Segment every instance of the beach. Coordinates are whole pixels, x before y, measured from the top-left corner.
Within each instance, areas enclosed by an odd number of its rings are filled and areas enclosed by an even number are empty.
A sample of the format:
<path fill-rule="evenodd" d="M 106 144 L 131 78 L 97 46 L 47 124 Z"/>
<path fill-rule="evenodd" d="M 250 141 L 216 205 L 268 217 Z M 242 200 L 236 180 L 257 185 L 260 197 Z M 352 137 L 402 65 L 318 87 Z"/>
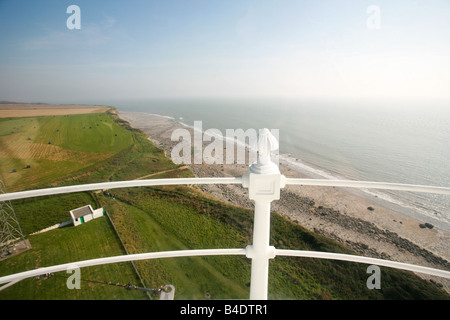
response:
<path fill-rule="evenodd" d="M 391 260 L 446 270 L 450 270 L 450 234 L 436 227 L 423 227 L 423 223 L 405 214 L 382 205 L 380 199 L 364 196 L 356 190 L 350 188 L 298 186 L 288 185 L 282 189 L 280 199 L 272 202 L 271 210 L 307 229 L 338 241 L 359 254 L 366 256 Z M 132 126 L 145 132 L 154 144 L 164 150 L 169 158 L 174 146 L 179 142 L 170 140 L 174 129 L 183 128 L 192 131 L 173 119 L 146 113 L 119 111 L 118 115 Z M 239 185 L 199 185 L 202 191 L 231 204 L 253 209 L 253 202 L 249 200 L 247 190 Z M 224 177 L 241 176 L 248 173 L 248 164 L 189 164 L 189 166 L 197 177 Z M 312 178 L 308 174 L 280 161 L 280 172 L 287 177 L 298 178 Z M 418 274 L 422 277 L 431 280 L 450 293 L 450 281 L 441 278 Z"/>

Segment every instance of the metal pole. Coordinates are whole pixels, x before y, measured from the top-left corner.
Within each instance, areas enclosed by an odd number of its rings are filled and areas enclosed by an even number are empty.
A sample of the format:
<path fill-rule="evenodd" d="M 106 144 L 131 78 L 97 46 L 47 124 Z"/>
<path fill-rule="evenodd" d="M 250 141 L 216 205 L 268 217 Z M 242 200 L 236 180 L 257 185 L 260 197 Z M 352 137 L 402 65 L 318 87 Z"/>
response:
<path fill-rule="evenodd" d="M 269 259 L 274 258 L 274 247 L 270 247 L 270 202 L 268 201 L 259 200 L 255 202 L 254 228 L 253 239 L 253 245 L 248 247 L 247 248 L 247 256 L 252 259 L 251 274 L 250 299 L 255 300 L 267 300 L 268 283 Z"/>
<path fill-rule="evenodd" d="M 250 296 L 250 300 L 267 300 L 268 296 L 268 282 L 269 260 L 275 258 L 275 248 L 270 245 L 270 205 L 273 200 L 279 199 L 280 193 L 280 189 L 284 184 L 284 177 L 280 174 L 278 166 L 270 160 L 270 152 L 278 148 L 278 143 L 268 130 L 264 129 L 260 134 L 258 141 L 258 161 L 250 166 L 249 174 L 243 176 L 242 180 L 243 186 L 249 188 L 249 198 L 254 201 L 255 205 L 253 235 L 253 244 L 246 247 L 246 256 L 252 259 L 251 273 Z"/>

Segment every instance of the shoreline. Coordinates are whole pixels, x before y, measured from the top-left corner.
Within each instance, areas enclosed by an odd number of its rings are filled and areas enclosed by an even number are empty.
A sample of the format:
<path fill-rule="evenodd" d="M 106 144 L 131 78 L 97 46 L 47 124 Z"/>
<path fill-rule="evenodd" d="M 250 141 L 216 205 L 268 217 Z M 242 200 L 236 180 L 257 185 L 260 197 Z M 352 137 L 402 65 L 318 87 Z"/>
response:
<path fill-rule="evenodd" d="M 309 230 L 333 239 L 362 255 L 414 264 L 446 270 L 450 269 L 450 251 L 448 247 L 450 234 L 438 228 L 420 228 L 421 222 L 405 214 L 382 205 L 379 199 L 371 199 L 350 188 L 324 187 L 306 187 L 289 185 L 282 189 L 280 199 L 272 203 L 271 210 Z M 171 142 L 171 133 L 178 128 L 184 128 L 192 133 L 192 129 L 183 126 L 175 120 L 168 117 L 142 112 L 118 111 L 118 117 L 130 123 L 131 127 L 142 130 L 156 146 L 164 150 L 169 158 L 172 149 L 178 142 Z M 199 185 L 201 190 L 230 204 L 253 209 L 253 203 L 248 197 L 247 189 L 239 185 Z M 190 164 L 189 167 L 197 177 L 224 177 L 241 176 L 248 173 L 248 164 L 216 164 Z M 280 161 L 280 172 L 287 177 L 298 178 L 312 178 L 308 174 Z M 450 280 L 421 274 L 422 278 L 430 280 L 441 286 L 450 293 Z M 375 210 L 367 210 L 370 206 Z"/>

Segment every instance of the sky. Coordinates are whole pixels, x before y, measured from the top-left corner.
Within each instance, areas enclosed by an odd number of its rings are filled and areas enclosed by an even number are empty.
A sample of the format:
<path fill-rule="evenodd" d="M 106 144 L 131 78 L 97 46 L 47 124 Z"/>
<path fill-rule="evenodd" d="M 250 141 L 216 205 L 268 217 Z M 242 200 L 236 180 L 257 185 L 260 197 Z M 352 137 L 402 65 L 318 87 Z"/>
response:
<path fill-rule="evenodd" d="M 197 97 L 218 98 L 230 97 L 245 98 L 306 98 L 399 99 L 406 98 L 450 100 L 450 0 L 413 1 L 353 0 L 164 0 L 154 1 L 142 0 L 90 1 L 72 0 L 34 1 L 0 0 L 0 100 L 31 102 L 82 103 L 118 99 L 185 98 Z M 81 19 L 73 20 L 73 11 L 67 12 L 69 5 L 78 5 Z M 68 20 L 80 22 L 80 29 L 68 29 Z"/>

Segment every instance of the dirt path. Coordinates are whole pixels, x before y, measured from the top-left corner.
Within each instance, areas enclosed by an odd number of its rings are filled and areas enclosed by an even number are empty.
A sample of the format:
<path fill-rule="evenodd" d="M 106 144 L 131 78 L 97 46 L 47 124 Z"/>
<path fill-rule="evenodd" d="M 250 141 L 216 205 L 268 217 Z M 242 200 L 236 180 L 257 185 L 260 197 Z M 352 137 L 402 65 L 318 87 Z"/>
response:
<path fill-rule="evenodd" d="M 166 170 L 154 173 L 137 178 L 133 179 L 134 180 L 139 180 L 147 178 L 153 176 L 163 174 L 169 172 L 177 171 L 178 170 L 186 169 L 189 167 L 187 166 L 181 166 L 181 167 L 173 169 Z"/>
<path fill-rule="evenodd" d="M 133 179 L 134 180 L 141 180 L 150 177 L 175 171 L 186 169 L 189 167 L 187 166 L 182 166 L 177 168 L 176 168 L 153 173 L 151 174 L 140 177 Z M 100 190 L 96 190 L 95 193 L 97 193 L 97 194 L 110 189 L 104 189 Z"/>

